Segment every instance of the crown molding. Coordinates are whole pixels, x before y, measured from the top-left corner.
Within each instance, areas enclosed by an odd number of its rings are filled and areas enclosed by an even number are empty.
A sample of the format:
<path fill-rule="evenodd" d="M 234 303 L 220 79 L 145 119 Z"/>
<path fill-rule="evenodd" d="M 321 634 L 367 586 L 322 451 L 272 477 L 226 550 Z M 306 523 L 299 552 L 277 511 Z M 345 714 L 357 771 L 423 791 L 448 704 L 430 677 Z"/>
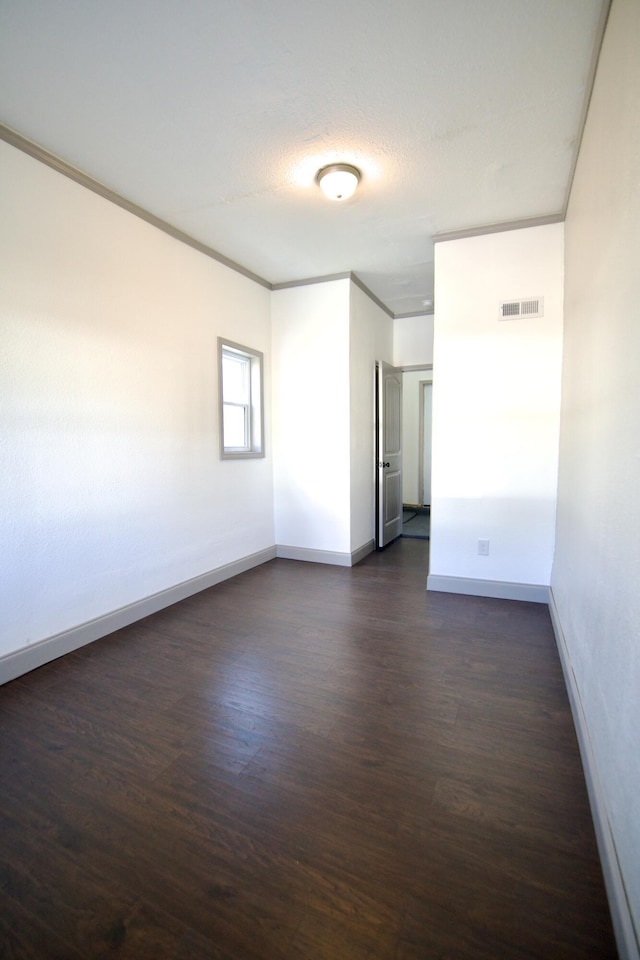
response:
<path fill-rule="evenodd" d="M 366 285 L 358 276 L 356 273 L 352 272 L 350 276 L 353 283 L 381 309 L 386 313 L 389 318 L 395 319 L 395 315 Z"/>
<path fill-rule="evenodd" d="M 404 319 L 420 317 L 433 316 L 434 312 L 433 307 L 431 309 L 398 314 L 394 314 L 394 319 Z"/>
<path fill-rule="evenodd" d="M 562 212 L 538 217 L 504 222 L 460 230 L 439 233 L 434 235 L 433 240 L 434 244 L 451 240 L 463 239 L 495 233 L 546 225 L 565 221 L 579 154 L 582 142 L 595 82 L 596 74 L 611 7 L 612 0 L 603 0 L 595 36 L 592 56 L 585 87 L 585 94 L 578 126 Z"/>
<path fill-rule="evenodd" d="M 174 238 L 258 284 L 268 289 L 273 289 L 268 281 L 178 229 L 122 196 L 107 186 L 6 125 L 0 123 L 0 139 L 6 142 L 103 198 L 116 205 Z"/>
<path fill-rule="evenodd" d="M 281 283 L 273 284 L 234 261 L 221 254 L 124 197 L 104 184 L 8 126 L 0 122 L 0 139 L 89 190 L 146 222 L 170 236 L 267 289 L 273 291 L 299 286 L 310 285 L 344 279 L 349 279 L 393 320 L 394 314 L 360 279 L 354 272 L 347 272 Z"/>
<path fill-rule="evenodd" d="M 353 283 L 381 309 L 392 319 L 396 319 L 396 315 L 365 285 L 355 272 L 345 272 L 290 281 L 276 283 L 272 284 L 271 289 L 275 291 L 303 286 L 336 281 L 345 279 L 349 279 Z"/>
<path fill-rule="evenodd" d="M 603 0 L 598 24 L 596 30 L 594 46 L 585 89 L 585 94 L 578 126 L 578 131 L 574 142 L 574 146 L 563 210 L 563 220 L 566 219 L 567 212 L 579 155 L 581 148 L 588 114 L 591 102 L 598 65 L 610 12 L 612 0 Z"/>
<path fill-rule="evenodd" d="M 8 126 L 0 123 L 0 139 L 6 142 L 70 179 L 199 252 L 269 290 L 275 291 L 295 287 L 349 279 L 392 320 L 431 315 L 434 311 L 420 311 L 396 314 L 374 294 L 355 272 L 351 271 L 273 284 L 205 244 L 199 241 L 122 196 L 112 189 Z M 545 216 L 493 224 L 435 235 L 432 240 L 436 243 L 556 223 L 564 221 L 564 212 Z M 610 5 L 607 1 L 598 32 L 603 33 Z M 597 63 L 597 54 L 591 71 L 594 76 Z M 600 35 L 600 43 L 597 48 L 598 55 L 602 39 Z"/>
<path fill-rule="evenodd" d="M 271 289 L 275 291 L 303 286 L 337 281 L 345 279 L 351 279 L 352 275 L 350 272 L 339 273 L 295 280 L 275 283 L 271 284 Z"/>
<path fill-rule="evenodd" d="M 547 225 L 565 221 L 563 212 L 539 217 L 503 222 L 436 234 L 433 238 L 434 244 L 454 240 L 463 239 L 515 230 Z"/>

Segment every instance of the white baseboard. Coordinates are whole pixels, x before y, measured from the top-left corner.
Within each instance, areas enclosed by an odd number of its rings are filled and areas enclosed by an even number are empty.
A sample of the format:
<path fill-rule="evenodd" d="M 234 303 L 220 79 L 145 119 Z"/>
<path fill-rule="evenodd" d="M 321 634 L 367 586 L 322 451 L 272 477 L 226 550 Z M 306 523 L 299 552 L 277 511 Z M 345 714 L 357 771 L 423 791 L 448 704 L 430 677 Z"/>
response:
<path fill-rule="evenodd" d="M 602 784 L 582 702 L 565 637 L 552 589 L 550 589 L 549 609 L 570 702 L 575 727 L 579 745 L 603 873 L 620 960 L 640 960 L 640 944 L 637 936 L 620 866 L 614 838 L 606 808 Z"/>
<path fill-rule="evenodd" d="M 100 617 L 38 642 L 29 645 L 0 658 L 0 684 L 5 683 L 46 663 L 173 604 L 276 557 L 276 547 L 270 547 L 178 584 Z"/>
<path fill-rule="evenodd" d="M 278 558 L 350 567 L 361 561 L 366 556 L 374 550 L 374 541 L 372 540 L 351 553 L 345 552 L 330 551 L 286 545 L 277 545 L 276 549 Z"/>
<path fill-rule="evenodd" d="M 427 591 L 442 592 L 484 597 L 502 599 L 527 601 L 547 604 L 549 600 L 549 587 L 544 585 L 530 584 L 435 575 L 429 574 L 427 578 Z"/>

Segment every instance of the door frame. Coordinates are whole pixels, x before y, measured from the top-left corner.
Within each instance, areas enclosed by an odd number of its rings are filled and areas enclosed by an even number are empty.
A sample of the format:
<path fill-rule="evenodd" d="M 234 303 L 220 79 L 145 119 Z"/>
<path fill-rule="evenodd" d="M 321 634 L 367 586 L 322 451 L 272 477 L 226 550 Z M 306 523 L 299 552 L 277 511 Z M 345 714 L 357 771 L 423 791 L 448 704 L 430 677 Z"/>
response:
<path fill-rule="evenodd" d="M 402 368 L 394 366 L 386 361 L 376 360 L 375 365 L 375 498 L 375 549 L 382 549 L 402 534 L 402 518 L 403 514 L 402 493 L 402 391 L 403 385 Z M 386 407 L 386 392 L 385 387 L 387 378 L 397 380 L 398 386 L 397 399 L 397 450 L 382 449 L 387 431 Z M 397 478 L 398 492 L 397 515 L 386 521 L 387 496 L 393 488 L 386 486 L 387 482 Z"/>
<path fill-rule="evenodd" d="M 425 506 L 424 460 L 425 448 L 424 396 L 426 386 L 433 388 L 433 370 L 428 371 L 428 376 L 419 381 L 420 392 L 419 409 L 419 457 L 418 488 L 421 502 L 420 506 Z"/>

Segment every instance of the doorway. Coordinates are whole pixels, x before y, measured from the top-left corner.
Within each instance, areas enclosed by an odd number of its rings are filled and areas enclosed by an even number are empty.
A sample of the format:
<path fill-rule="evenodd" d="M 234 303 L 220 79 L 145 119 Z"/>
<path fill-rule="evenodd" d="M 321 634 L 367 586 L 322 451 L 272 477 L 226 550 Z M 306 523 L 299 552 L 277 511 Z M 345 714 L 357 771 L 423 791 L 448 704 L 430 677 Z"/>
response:
<path fill-rule="evenodd" d="M 424 539 L 430 539 L 431 473 L 432 387 L 433 373 L 432 365 L 403 371 L 403 418 L 402 422 L 403 440 L 403 536 Z"/>
<path fill-rule="evenodd" d="M 383 361 L 377 361 L 375 368 L 376 428 L 376 528 L 375 541 L 377 549 L 381 549 L 402 534 L 402 389 L 403 385 L 402 371 Z"/>
<path fill-rule="evenodd" d="M 432 439 L 432 380 L 420 382 L 421 392 L 419 415 L 419 488 L 421 492 L 421 506 L 431 508 L 431 473 Z"/>

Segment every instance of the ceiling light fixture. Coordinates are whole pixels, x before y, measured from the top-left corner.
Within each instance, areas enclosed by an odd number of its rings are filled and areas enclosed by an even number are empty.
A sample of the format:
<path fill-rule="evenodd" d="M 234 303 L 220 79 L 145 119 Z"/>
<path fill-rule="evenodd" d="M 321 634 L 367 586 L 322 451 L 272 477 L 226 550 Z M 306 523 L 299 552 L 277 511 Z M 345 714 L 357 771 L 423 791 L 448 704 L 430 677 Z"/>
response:
<path fill-rule="evenodd" d="M 329 199 L 339 201 L 347 199 L 352 196 L 358 185 L 361 176 L 360 172 L 355 166 L 348 164 L 331 164 L 320 169 L 316 176 L 316 180 L 322 191 Z"/>

